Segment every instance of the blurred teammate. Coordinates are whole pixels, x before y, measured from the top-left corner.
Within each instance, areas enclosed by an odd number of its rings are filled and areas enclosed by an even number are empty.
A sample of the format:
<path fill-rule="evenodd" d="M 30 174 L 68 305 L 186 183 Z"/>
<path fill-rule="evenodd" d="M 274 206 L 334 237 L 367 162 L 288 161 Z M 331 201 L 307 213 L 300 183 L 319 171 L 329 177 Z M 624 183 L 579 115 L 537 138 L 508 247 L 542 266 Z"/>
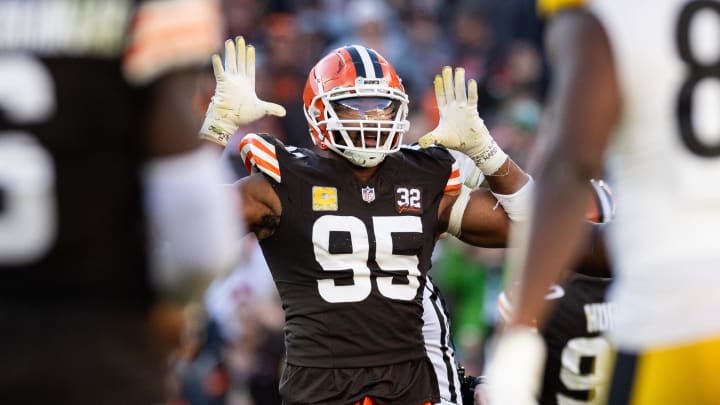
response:
<path fill-rule="evenodd" d="M 717 292 L 720 230 L 720 190 L 712 184 L 720 175 L 717 112 L 720 108 L 717 80 L 720 75 L 720 2 L 679 0 L 619 2 L 597 0 L 573 9 L 554 7 L 566 2 L 540 2 L 553 15 L 547 35 L 555 75 L 552 107 L 552 140 L 539 175 L 535 213 L 528 234 L 521 245 L 519 302 L 511 326 L 498 346 L 494 372 L 488 386 L 496 403 L 518 403 L 531 397 L 519 376 L 534 372 L 542 353 L 539 340 L 526 329 L 536 317 L 542 325 L 549 314 L 543 297 L 547 287 L 570 261 L 582 237 L 582 201 L 580 197 L 585 178 L 599 174 L 605 162 L 617 197 L 618 215 L 609 230 L 609 248 L 615 280 L 609 296 L 616 308 L 615 326 L 609 334 L 618 351 L 609 398 L 610 404 L 715 404 L 720 396 L 720 386 L 715 382 L 720 369 L 720 296 Z"/>
<path fill-rule="evenodd" d="M 167 321 L 158 308 L 179 305 L 204 287 L 206 279 L 233 264 L 240 221 L 235 213 L 236 197 L 219 187 L 222 177 L 217 164 L 217 154 L 202 148 L 197 133 L 201 120 L 191 109 L 197 71 L 217 48 L 222 26 L 216 2 L 203 0 L 165 1 L 40 1 L 0 2 L 0 243 L 0 403 L 149 404 L 163 401 L 167 343 L 150 320 Z"/>
<path fill-rule="evenodd" d="M 516 217 L 532 182 L 497 146 L 477 114 L 477 84 L 471 80 L 466 91 L 464 70 L 447 68 L 434 80 L 441 119 L 439 126 L 420 141 L 429 148 L 401 147 L 403 134 L 407 129 L 407 97 L 393 67 L 373 50 L 360 46 L 349 46 L 335 50 L 320 60 L 310 73 L 305 92 L 305 111 L 318 152 L 284 146 L 268 135 L 247 134 L 240 144 L 241 156 L 253 174 L 237 183 L 244 200 L 244 214 L 249 227 L 258 236 L 285 308 L 287 360 L 279 391 L 286 404 L 342 403 L 387 403 L 420 404 L 440 401 L 437 378 L 424 350 L 422 297 L 432 249 L 438 236 L 446 230 L 475 245 L 504 246 L 510 219 Z M 222 143 L 236 130 L 236 119 L 273 112 L 273 106 L 258 100 L 254 93 L 254 49 L 239 38 L 236 44 L 227 40 L 224 69 L 218 56 L 213 59 L 218 85 L 211 110 L 236 111 L 235 115 L 216 116 L 222 123 L 204 134 Z M 492 190 L 461 188 L 458 171 L 447 149 L 430 144 L 435 143 L 457 148 L 468 154 L 487 177 Z"/>

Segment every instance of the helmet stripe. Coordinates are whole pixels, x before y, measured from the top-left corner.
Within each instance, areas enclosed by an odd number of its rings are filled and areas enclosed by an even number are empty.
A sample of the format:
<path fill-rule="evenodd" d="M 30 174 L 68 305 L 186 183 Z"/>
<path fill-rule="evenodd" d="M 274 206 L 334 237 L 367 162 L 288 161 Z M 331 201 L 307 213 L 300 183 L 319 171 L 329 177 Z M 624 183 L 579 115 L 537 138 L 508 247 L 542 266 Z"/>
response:
<path fill-rule="evenodd" d="M 366 72 L 365 66 L 358 50 L 359 47 L 355 46 L 348 46 L 344 48 L 350 55 L 355 68 L 356 74 L 359 77 L 367 77 Z"/>
<path fill-rule="evenodd" d="M 355 45 L 344 48 L 349 52 L 356 70 L 357 77 L 363 77 L 367 79 L 374 79 L 382 76 L 383 74 L 377 75 L 377 70 L 374 65 L 373 61 L 373 57 L 367 48 L 358 45 Z M 375 55 L 375 60 L 377 60 L 377 56 Z"/>
<path fill-rule="evenodd" d="M 373 69 L 375 74 L 376 78 L 380 78 L 384 76 L 382 72 L 382 70 L 377 53 L 373 50 L 371 49 L 367 49 L 369 55 L 372 62 Z"/>

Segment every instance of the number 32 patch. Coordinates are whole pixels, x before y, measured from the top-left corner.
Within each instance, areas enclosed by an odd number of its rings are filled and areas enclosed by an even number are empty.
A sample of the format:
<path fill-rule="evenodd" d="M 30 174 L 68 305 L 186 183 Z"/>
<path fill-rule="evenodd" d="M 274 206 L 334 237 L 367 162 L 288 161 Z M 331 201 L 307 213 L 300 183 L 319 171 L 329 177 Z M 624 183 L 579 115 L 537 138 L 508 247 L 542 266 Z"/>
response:
<path fill-rule="evenodd" d="M 422 199 L 422 187 L 395 186 L 395 205 L 396 211 L 400 214 L 423 214 Z"/>

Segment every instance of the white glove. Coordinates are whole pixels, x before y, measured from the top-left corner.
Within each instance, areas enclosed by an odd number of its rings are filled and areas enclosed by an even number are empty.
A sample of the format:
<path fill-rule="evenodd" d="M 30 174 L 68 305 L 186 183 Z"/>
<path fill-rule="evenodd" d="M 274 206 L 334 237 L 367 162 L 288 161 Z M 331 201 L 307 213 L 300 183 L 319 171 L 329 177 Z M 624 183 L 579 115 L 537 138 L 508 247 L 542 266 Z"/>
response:
<path fill-rule="evenodd" d="M 485 396 L 484 401 L 487 405 L 536 405 L 538 392 L 544 368 L 546 351 L 542 338 L 535 329 L 523 326 L 513 326 L 502 333 L 492 351 L 482 392 L 479 394 Z"/>
<path fill-rule="evenodd" d="M 241 126 L 254 121 L 266 115 L 285 116 L 286 110 L 280 105 L 260 100 L 255 93 L 255 48 L 251 45 L 245 45 L 244 37 L 238 36 L 235 40 L 229 39 L 225 41 L 225 62 L 224 69 L 219 54 L 212 55 L 212 63 L 216 81 L 216 88 L 200 131 L 200 135 L 221 145 L 225 146 L 230 137 Z"/>
<path fill-rule="evenodd" d="M 505 161 L 507 156 L 495 142 L 478 113 L 477 108 L 478 97 L 476 81 L 471 79 L 468 83 L 466 96 L 465 73 L 464 68 L 456 68 L 454 81 L 451 67 L 445 66 L 442 71 L 442 76 L 436 75 L 434 81 L 434 88 L 440 115 L 440 121 L 437 127 L 419 139 L 419 145 L 424 148 L 434 144 L 441 144 L 448 148 L 454 149 L 464 153 L 472 159 L 484 175 L 493 175 Z"/>

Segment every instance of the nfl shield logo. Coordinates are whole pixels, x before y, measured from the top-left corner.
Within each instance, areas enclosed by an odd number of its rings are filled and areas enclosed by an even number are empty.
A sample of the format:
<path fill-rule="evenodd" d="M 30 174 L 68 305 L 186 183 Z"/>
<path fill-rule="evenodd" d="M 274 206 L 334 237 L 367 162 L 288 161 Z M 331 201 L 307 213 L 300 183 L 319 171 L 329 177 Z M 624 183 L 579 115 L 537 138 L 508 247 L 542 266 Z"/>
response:
<path fill-rule="evenodd" d="M 368 186 L 367 186 L 363 188 L 362 189 L 362 198 L 366 203 L 370 203 L 374 201 L 375 199 L 375 189 Z"/>

